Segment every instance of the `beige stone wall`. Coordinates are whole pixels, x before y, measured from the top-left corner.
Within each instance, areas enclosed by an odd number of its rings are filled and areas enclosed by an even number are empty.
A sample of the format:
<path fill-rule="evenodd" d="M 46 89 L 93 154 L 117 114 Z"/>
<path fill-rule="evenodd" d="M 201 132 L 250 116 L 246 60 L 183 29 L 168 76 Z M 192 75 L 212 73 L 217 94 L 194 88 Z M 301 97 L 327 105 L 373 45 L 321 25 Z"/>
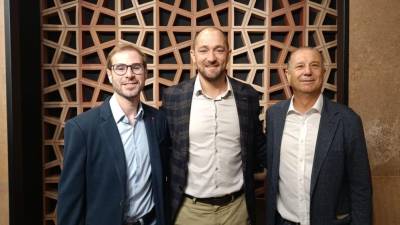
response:
<path fill-rule="evenodd" d="M 349 86 L 349 105 L 360 114 L 363 120 L 372 170 L 374 190 L 374 225 L 400 225 L 400 114 L 400 76 L 399 72 L 400 66 L 400 31 L 399 27 L 400 15 L 400 0 L 375 0 L 371 1 L 359 0 L 350 0 L 350 37 Z"/>
<path fill-rule="evenodd" d="M 6 95 L 6 87 L 5 64 L 5 56 L 4 17 L 4 0 L 0 0 L 0 200 L 0 225 L 8 225 L 9 223 L 8 184 L 8 157 L 7 150 L 8 152 L 7 141 L 7 118 Z"/>

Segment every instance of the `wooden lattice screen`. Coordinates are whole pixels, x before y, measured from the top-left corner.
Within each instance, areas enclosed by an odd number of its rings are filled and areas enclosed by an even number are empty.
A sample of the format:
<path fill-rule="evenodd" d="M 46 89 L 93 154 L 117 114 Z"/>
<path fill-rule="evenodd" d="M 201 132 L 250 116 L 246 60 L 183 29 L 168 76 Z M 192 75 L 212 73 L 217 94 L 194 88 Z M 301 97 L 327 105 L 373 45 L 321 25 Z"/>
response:
<path fill-rule="evenodd" d="M 157 107 L 161 105 L 161 98 L 164 88 L 195 76 L 195 69 L 191 62 L 189 52 L 195 32 L 205 26 L 216 26 L 225 31 L 229 39 L 232 52 L 228 68 L 229 74 L 251 85 L 263 95 L 259 105 L 263 108 L 261 118 L 263 118 L 267 107 L 281 100 L 289 98 L 291 94 L 283 70 L 289 52 L 300 46 L 306 45 L 316 47 L 324 54 L 327 72 L 323 93 L 333 99 L 337 99 L 337 0 L 202 0 L 198 1 L 182 0 L 173 1 L 169 0 L 157 1 L 139 0 L 41 0 L 42 61 L 43 153 L 43 184 L 44 224 L 55 224 L 55 211 L 57 200 L 57 188 L 63 160 L 63 131 L 65 121 L 98 104 L 111 94 L 112 88 L 106 77 L 105 64 L 107 55 L 117 42 L 130 42 L 140 47 L 148 57 L 149 75 L 141 97 L 144 102 Z"/>

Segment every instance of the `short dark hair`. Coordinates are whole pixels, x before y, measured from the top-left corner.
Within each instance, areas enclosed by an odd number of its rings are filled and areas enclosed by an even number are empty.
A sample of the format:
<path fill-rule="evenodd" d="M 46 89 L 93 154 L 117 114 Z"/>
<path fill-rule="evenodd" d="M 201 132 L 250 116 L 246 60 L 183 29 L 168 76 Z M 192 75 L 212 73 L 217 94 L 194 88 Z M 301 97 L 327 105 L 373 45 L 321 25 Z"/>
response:
<path fill-rule="evenodd" d="M 225 44 L 228 49 L 229 49 L 229 45 L 228 40 L 225 33 L 219 28 L 215 27 L 205 27 L 201 29 L 195 34 L 195 36 L 193 40 L 192 48 L 194 51 L 195 47 L 195 44 L 200 33 L 201 33 L 206 30 L 213 30 L 218 31 L 223 35 L 224 41 Z"/>
<path fill-rule="evenodd" d="M 142 62 L 145 69 L 146 71 L 147 69 L 146 55 L 137 47 L 131 44 L 117 44 L 113 49 L 108 55 L 107 58 L 107 68 L 110 69 L 111 69 L 112 65 L 112 57 L 117 53 L 124 51 L 134 51 L 138 53 L 142 58 Z"/>

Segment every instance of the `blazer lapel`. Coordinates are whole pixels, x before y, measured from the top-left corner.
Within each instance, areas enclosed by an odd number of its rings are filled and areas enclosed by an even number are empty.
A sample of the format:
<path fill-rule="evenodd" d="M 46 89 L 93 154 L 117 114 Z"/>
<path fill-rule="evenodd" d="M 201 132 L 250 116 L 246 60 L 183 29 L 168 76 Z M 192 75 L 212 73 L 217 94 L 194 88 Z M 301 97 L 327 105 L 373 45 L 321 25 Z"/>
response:
<path fill-rule="evenodd" d="M 324 97 L 323 107 L 321 117 L 319 128 L 316 145 L 315 150 L 311 180 L 311 185 L 310 189 L 311 189 L 310 195 L 312 196 L 320 170 L 330 148 L 338 123 L 339 119 L 336 115 L 336 112 L 331 109 L 330 104 L 330 100 Z"/>
<path fill-rule="evenodd" d="M 113 157 L 114 163 L 117 173 L 119 179 L 123 187 L 125 187 L 126 181 L 126 163 L 124 150 L 119 133 L 119 132 L 113 117 L 108 99 L 102 104 L 101 113 L 102 121 L 101 125 L 103 137 L 100 137 L 108 144 L 106 149 L 111 150 Z"/>
<path fill-rule="evenodd" d="M 246 150 L 248 145 L 247 143 L 248 139 L 247 135 L 252 132 L 248 132 L 248 126 L 247 126 L 249 119 L 249 103 L 248 98 L 246 92 L 243 91 L 243 86 L 239 82 L 232 78 L 228 77 L 228 79 L 232 87 L 232 92 L 233 92 L 237 110 L 239 120 L 240 134 L 240 141 L 243 167 L 243 169 L 247 168 L 245 164 L 247 160 L 243 160 L 247 158 L 247 150 Z"/>
<path fill-rule="evenodd" d="M 157 128 L 155 124 L 155 120 L 154 115 L 151 114 L 151 111 L 147 110 L 147 106 L 146 106 L 142 104 L 144 112 L 144 116 L 143 117 L 146 129 L 147 138 L 148 140 L 149 152 L 151 168 L 154 180 L 154 176 L 158 182 L 156 183 L 161 183 L 161 161 L 160 152 L 158 147 L 158 143 L 157 136 L 155 132 L 157 131 Z"/>
<path fill-rule="evenodd" d="M 271 115 L 275 118 L 273 122 L 274 124 L 272 127 L 273 131 L 270 131 L 275 133 L 273 143 L 274 148 L 272 153 L 273 155 L 272 170 L 277 172 L 276 173 L 272 173 L 273 179 L 275 182 L 272 183 L 278 184 L 279 172 L 280 157 L 281 149 L 281 145 L 283 133 L 285 122 L 287 111 L 289 107 L 290 103 L 290 99 L 284 102 L 279 108 L 279 109 L 276 113 L 276 115 Z"/>
<path fill-rule="evenodd" d="M 177 114 L 175 118 L 177 119 L 176 124 L 180 124 L 179 128 L 183 128 L 179 131 L 180 135 L 176 138 L 181 138 L 182 140 L 181 144 L 182 143 L 183 145 L 181 147 L 183 159 L 188 160 L 189 154 L 188 155 L 189 149 L 189 132 L 190 114 L 192 101 L 193 93 L 195 79 L 196 78 L 192 79 L 180 88 L 181 93 L 177 97 L 180 99 L 177 101 L 175 101 L 175 109 L 178 109 Z"/>

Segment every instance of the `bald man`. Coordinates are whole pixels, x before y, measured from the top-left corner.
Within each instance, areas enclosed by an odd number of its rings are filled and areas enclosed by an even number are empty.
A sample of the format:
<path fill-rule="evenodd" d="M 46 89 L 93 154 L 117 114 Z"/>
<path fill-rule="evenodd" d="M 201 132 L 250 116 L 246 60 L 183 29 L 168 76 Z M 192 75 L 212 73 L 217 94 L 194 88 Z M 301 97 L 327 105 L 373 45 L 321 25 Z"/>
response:
<path fill-rule="evenodd" d="M 168 89 L 164 92 L 163 106 L 166 113 L 172 141 L 172 150 L 170 154 L 170 187 L 172 219 L 176 225 L 238 225 L 255 224 L 255 199 L 253 174 L 256 166 L 263 158 L 263 146 L 265 142 L 259 118 L 259 95 L 253 88 L 228 76 L 226 70 L 230 53 L 226 37 L 222 31 L 213 27 L 204 28 L 196 35 L 191 51 L 192 62 L 196 65 L 198 73 L 195 78 Z"/>
<path fill-rule="evenodd" d="M 371 225 L 372 193 L 370 171 L 366 146 L 361 119 L 355 112 L 345 106 L 332 102 L 321 94 L 325 71 L 321 54 L 315 49 L 303 47 L 292 53 L 286 71 L 286 75 L 293 92 L 292 98 L 274 105 L 267 112 L 267 168 L 268 174 L 266 199 L 267 203 L 267 225 L 329 225 L 338 224 Z"/>

